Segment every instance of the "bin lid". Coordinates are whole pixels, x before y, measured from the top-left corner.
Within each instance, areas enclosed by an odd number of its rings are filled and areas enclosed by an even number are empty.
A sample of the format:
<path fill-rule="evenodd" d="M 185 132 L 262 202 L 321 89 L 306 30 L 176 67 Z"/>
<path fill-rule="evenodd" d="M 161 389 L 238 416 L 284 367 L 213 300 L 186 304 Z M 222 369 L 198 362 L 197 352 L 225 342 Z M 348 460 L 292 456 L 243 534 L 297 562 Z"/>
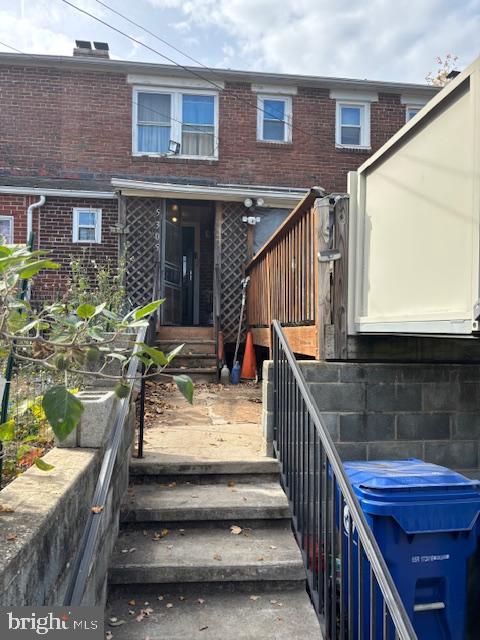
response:
<path fill-rule="evenodd" d="M 413 458 L 400 460 L 364 461 L 344 463 L 345 469 L 364 511 L 372 515 L 394 517 L 406 533 L 453 531 L 463 531 L 472 529 L 480 512 L 480 481 L 471 480 L 460 474 L 447 468 Z"/>

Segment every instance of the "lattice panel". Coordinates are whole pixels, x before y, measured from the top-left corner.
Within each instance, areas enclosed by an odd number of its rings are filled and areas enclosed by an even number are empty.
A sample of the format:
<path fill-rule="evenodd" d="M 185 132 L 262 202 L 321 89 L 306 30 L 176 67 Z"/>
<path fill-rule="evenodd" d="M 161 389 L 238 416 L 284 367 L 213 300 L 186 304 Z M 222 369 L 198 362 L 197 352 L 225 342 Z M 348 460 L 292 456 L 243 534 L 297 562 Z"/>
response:
<path fill-rule="evenodd" d="M 127 198 L 126 211 L 126 225 L 127 229 L 126 240 L 126 287 L 128 296 L 134 305 L 144 305 L 151 301 L 154 285 L 158 288 L 159 267 L 160 215 L 160 200 L 147 198 Z"/>
<path fill-rule="evenodd" d="M 224 203 L 222 210 L 221 237 L 221 326 L 225 342 L 235 342 L 237 334 L 242 295 L 241 281 L 244 276 L 244 269 L 247 259 L 247 225 L 242 220 L 242 215 L 246 215 L 244 205 L 237 203 Z M 244 315 L 244 327 L 245 325 L 245 313 Z"/>

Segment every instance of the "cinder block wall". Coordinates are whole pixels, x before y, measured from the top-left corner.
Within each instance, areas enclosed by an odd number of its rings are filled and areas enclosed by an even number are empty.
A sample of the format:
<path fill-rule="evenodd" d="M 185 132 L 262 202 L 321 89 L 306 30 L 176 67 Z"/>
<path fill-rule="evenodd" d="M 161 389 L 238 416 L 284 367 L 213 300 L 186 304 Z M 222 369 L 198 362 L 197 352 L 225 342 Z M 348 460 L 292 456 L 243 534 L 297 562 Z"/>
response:
<path fill-rule="evenodd" d="M 457 469 L 480 468 L 480 365 L 369 364 L 345 363 L 340 364 L 308 361 L 300 364 L 315 399 L 343 460 L 418 458 Z M 264 369 L 264 389 L 266 401 L 264 408 L 264 425 L 267 441 L 271 436 L 273 425 L 273 370 L 267 362 Z"/>

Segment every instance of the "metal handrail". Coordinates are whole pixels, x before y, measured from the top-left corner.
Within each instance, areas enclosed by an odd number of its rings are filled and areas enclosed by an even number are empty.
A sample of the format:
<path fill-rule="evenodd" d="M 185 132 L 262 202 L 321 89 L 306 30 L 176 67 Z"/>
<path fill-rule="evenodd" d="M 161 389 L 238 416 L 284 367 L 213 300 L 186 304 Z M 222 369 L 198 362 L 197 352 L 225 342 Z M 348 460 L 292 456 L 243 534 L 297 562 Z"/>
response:
<path fill-rule="evenodd" d="M 74 560 L 71 578 L 64 597 L 64 606 L 81 606 L 88 578 L 93 562 L 98 543 L 99 534 L 114 468 L 122 437 L 125 423 L 128 416 L 132 391 L 137 373 L 139 361 L 136 355 L 141 348 L 140 343 L 144 342 L 148 326 L 142 326 L 136 336 L 132 360 L 131 358 L 127 372 L 127 379 L 129 383 L 129 391 L 127 397 L 119 399 L 112 428 L 107 443 L 92 501 L 92 503 L 82 537 Z M 152 321 L 153 313 L 149 319 L 149 325 Z"/>
<path fill-rule="evenodd" d="M 289 345 L 280 323 L 275 319 L 273 323 L 273 334 L 280 345 L 298 386 L 298 388 L 325 452 L 327 459 L 345 502 L 349 510 L 350 518 L 353 523 L 366 556 L 369 562 L 395 627 L 396 635 L 401 640 L 417 640 L 417 636 L 413 628 L 411 621 L 406 612 L 403 603 L 375 538 L 368 524 L 342 464 L 341 460 L 307 383 Z M 278 354 L 278 344 L 274 338 L 274 367 Z M 274 393 L 279 393 L 275 385 L 278 381 L 274 381 Z M 354 531 L 350 524 L 350 538 Z M 343 598 L 342 592 L 339 598 Z"/>

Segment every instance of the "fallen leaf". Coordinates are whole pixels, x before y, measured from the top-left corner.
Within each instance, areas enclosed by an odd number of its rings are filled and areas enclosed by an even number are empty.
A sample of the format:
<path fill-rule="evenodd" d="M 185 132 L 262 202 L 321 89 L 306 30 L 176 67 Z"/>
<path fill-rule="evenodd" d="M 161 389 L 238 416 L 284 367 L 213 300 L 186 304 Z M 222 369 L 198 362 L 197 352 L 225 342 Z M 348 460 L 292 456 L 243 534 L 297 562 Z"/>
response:
<path fill-rule="evenodd" d="M 165 598 L 163 597 L 165 596 L 161 595 L 159 597 L 158 595 L 158 600 L 161 601 Z"/>
<path fill-rule="evenodd" d="M 220 561 L 222 560 L 222 556 L 219 554 L 217 553 L 213 555 L 213 559 Z"/>
<path fill-rule="evenodd" d="M 136 617 L 136 621 L 139 622 L 141 622 L 144 618 L 145 617 L 143 613 L 142 612 Z"/>
<path fill-rule="evenodd" d="M 116 627 L 122 626 L 126 622 L 123 620 L 119 620 L 115 619 L 112 621 L 113 619 L 110 619 L 109 624 L 109 626 Z"/>
<path fill-rule="evenodd" d="M 185 600 L 185 596 L 179 596 L 179 600 L 184 601 Z"/>
<path fill-rule="evenodd" d="M 104 507 L 102 506 L 93 506 L 91 509 L 92 512 L 96 514 L 101 513 L 103 511 Z"/>
<path fill-rule="evenodd" d="M 257 556 L 257 561 L 263 561 L 264 559 L 264 557 L 260 556 L 258 558 Z"/>
<path fill-rule="evenodd" d="M 173 549 L 173 544 L 169 544 L 168 546 L 167 544 L 167 549 L 169 549 L 169 550 Z"/>
<path fill-rule="evenodd" d="M 174 605 L 171 603 L 167 603 L 166 606 L 166 608 L 171 609 L 169 608 L 173 608 Z"/>
<path fill-rule="evenodd" d="M 232 525 L 230 528 L 230 532 L 234 535 L 238 535 L 242 533 L 242 529 L 241 527 L 236 525 Z"/>
<path fill-rule="evenodd" d="M 200 604 L 204 604 L 205 602 L 205 600 L 201 598 L 200 598 L 196 601 Z"/>
<path fill-rule="evenodd" d="M 158 531 L 154 532 L 154 534 L 152 538 L 152 540 L 157 541 L 168 535 L 169 531 L 169 530 L 165 528 L 160 531 Z"/>
<path fill-rule="evenodd" d="M 236 485 L 235 481 L 231 480 L 228 483 L 228 487 L 234 487 Z"/>
<path fill-rule="evenodd" d="M 135 552 L 136 550 L 136 548 L 130 548 L 129 551 L 129 553 Z"/>
<path fill-rule="evenodd" d="M 2 504 L 0 504 L 0 513 L 10 513 L 14 512 L 14 509 L 10 506 Z"/>
<path fill-rule="evenodd" d="M 208 625 L 206 625 L 204 626 L 199 628 L 199 631 L 202 631 L 208 629 Z"/>
<path fill-rule="evenodd" d="M 113 634 L 109 631 L 107 631 L 105 635 L 105 640 L 112 640 L 113 636 Z"/>
<path fill-rule="evenodd" d="M 117 622 L 118 618 L 116 617 L 111 617 L 109 620 L 114 623 L 115 622 Z"/>
<path fill-rule="evenodd" d="M 7 534 L 6 539 L 8 541 L 16 541 L 17 537 L 17 534 L 13 533 L 9 533 L 11 534 Z"/>
<path fill-rule="evenodd" d="M 277 549 L 277 546 L 273 545 L 272 546 L 271 544 L 269 548 L 273 550 Z"/>
<path fill-rule="evenodd" d="M 253 601 L 254 601 L 258 600 L 260 596 L 256 595 L 251 595 L 249 599 Z"/>
<path fill-rule="evenodd" d="M 177 483 L 175 482 L 171 482 L 166 485 L 170 488 L 175 488 L 177 485 Z"/>
<path fill-rule="evenodd" d="M 131 616 L 135 615 L 136 612 L 133 610 L 129 610 L 129 615 L 131 615 Z"/>
<path fill-rule="evenodd" d="M 135 606 L 136 602 L 136 600 L 132 599 L 133 600 L 129 600 L 128 603 L 129 605 L 134 606 Z"/>

